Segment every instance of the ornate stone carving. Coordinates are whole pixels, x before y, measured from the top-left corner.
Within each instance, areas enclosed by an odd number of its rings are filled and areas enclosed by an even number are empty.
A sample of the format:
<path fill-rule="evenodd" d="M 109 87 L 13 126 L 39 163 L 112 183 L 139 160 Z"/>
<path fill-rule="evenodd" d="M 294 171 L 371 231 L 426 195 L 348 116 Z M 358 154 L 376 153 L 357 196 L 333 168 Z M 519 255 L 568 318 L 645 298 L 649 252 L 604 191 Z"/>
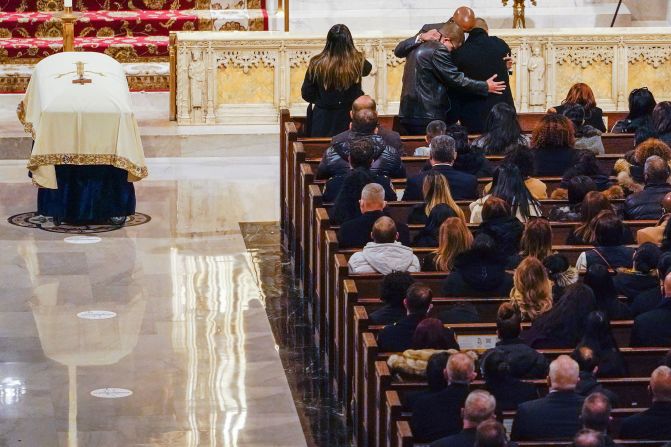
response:
<path fill-rule="evenodd" d="M 571 63 L 581 66 L 582 68 L 586 68 L 595 62 L 610 64 L 613 62 L 614 54 L 614 48 L 610 46 L 593 46 L 557 46 L 555 52 L 555 59 L 558 64 Z"/>
<path fill-rule="evenodd" d="M 628 47 L 628 62 L 632 64 L 639 61 L 644 61 L 655 68 L 659 68 L 663 64 L 671 59 L 671 46 L 667 45 L 663 46 L 659 45 L 637 45 Z"/>
<path fill-rule="evenodd" d="M 396 67 L 405 63 L 405 59 L 403 58 L 397 58 L 394 54 L 394 50 L 392 49 L 387 49 L 386 52 L 386 57 L 387 65 L 391 67 Z"/>
<path fill-rule="evenodd" d="M 270 67 L 274 67 L 277 63 L 277 53 L 273 51 L 261 50 L 255 51 L 231 51 L 219 52 L 216 57 L 218 66 L 226 67 L 231 66 L 243 69 L 243 73 L 248 74 L 251 68 L 258 68 L 259 66 Z"/>
<path fill-rule="evenodd" d="M 291 50 L 289 53 L 289 64 L 290 68 L 296 68 L 303 65 L 307 65 L 312 57 L 318 53 L 308 50 Z"/>
<path fill-rule="evenodd" d="M 529 72 L 529 106 L 541 106 L 545 104 L 545 91 L 546 87 L 545 78 L 545 60 L 541 53 L 541 48 L 540 44 L 534 44 L 532 47 L 532 53 L 528 61 L 527 68 Z"/>

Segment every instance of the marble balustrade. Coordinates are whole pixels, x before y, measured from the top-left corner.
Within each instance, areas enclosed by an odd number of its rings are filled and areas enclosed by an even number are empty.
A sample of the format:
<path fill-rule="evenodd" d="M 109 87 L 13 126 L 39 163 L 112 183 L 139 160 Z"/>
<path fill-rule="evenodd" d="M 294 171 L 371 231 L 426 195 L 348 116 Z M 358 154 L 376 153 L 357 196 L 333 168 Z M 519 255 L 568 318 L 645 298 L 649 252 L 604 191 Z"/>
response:
<path fill-rule="evenodd" d="M 300 89 L 309 60 L 323 48 L 324 35 L 271 32 L 244 33 L 228 32 L 190 32 L 175 34 L 174 67 L 176 78 L 173 94 L 177 124 L 271 124 L 277 122 L 280 108 L 289 108 L 292 114 L 305 115 L 306 103 L 301 99 Z M 503 38 L 510 46 L 516 62 L 511 79 L 511 87 L 518 110 L 522 112 L 543 111 L 561 101 L 571 85 L 577 82 L 586 82 L 594 89 L 600 107 L 607 111 L 626 110 L 628 93 L 634 88 L 645 86 L 654 92 L 658 101 L 671 99 L 667 81 L 671 76 L 671 34 L 668 28 L 596 28 L 592 29 L 522 30 L 492 30 L 491 34 Z M 355 35 L 356 45 L 364 51 L 374 70 L 363 82 L 363 90 L 377 100 L 380 114 L 397 114 L 405 60 L 394 57 L 393 50 L 398 42 L 412 35 L 416 30 L 396 34 L 362 33 Z"/>

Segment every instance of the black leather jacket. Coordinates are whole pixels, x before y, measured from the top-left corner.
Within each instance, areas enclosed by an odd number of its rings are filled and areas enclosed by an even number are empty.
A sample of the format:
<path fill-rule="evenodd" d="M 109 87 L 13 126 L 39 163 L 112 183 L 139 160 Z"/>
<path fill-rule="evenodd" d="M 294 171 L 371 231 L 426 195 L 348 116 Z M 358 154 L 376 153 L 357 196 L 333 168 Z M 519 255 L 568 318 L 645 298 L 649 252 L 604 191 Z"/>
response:
<path fill-rule="evenodd" d="M 383 175 L 392 178 L 405 178 L 405 169 L 401 160 L 401 152 L 389 145 L 378 135 L 369 135 L 365 137 L 372 139 L 375 145 L 375 149 L 373 155 L 373 162 L 370 170 L 373 175 Z M 328 179 L 334 176 L 346 173 L 350 171 L 349 158 L 350 144 L 353 139 L 362 135 L 353 134 L 352 139 L 333 144 L 326 150 L 318 167 L 316 175 L 317 179 Z"/>
<path fill-rule="evenodd" d="M 472 80 L 461 73 L 453 62 L 449 51 L 442 43 L 435 41 L 428 41 L 420 44 L 407 55 L 403 78 L 403 84 L 399 114 L 400 118 L 424 120 L 445 120 L 446 113 L 450 110 L 450 101 L 448 95 L 448 87 L 465 89 L 472 93 L 484 96 L 488 96 L 488 87 L 486 82 Z"/>

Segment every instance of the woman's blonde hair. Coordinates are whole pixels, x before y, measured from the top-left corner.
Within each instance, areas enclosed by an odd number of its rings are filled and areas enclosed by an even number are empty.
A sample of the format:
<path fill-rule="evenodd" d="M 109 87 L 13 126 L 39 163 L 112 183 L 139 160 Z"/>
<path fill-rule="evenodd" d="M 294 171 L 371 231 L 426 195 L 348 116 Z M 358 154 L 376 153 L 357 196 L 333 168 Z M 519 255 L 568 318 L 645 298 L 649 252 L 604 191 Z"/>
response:
<path fill-rule="evenodd" d="M 435 254 L 435 266 L 438 271 L 449 271 L 453 268 L 455 258 L 460 254 L 471 248 L 473 242 L 473 238 L 472 234 L 467 227 L 464 218 L 452 217 L 445 220 L 441 225 L 439 232 L 439 245 L 437 249 L 432 252 Z"/>
<path fill-rule="evenodd" d="M 328 33 L 325 47 L 322 52 L 311 59 L 307 71 L 308 76 L 314 81 L 323 85 L 326 90 L 335 89 L 339 91 L 344 91 L 361 81 L 365 58 L 364 54 L 356 49 L 349 29 L 343 24 L 333 25 Z"/>
<path fill-rule="evenodd" d="M 537 317 L 551 309 L 553 304 L 552 293 L 552 286 L 545 269 L 542 263 L 536 258 L 531 256 L 524 259 L 519 265 L 515 271 L 513 279 L 514 281 L 514 286 L 510 294 L 511 301 L 519 307 L 523 320 L 534 321 Z"/>
<path fill-rule="evenodd" d="M 451 208 L 454 211 L 458 218 L 465 220 L 465 216 L 463 211 L 456 203 L 452 197 L 448 182 L 442 174 L 430 170 L 425 177 L 423 183 L 423 191 L 424 199 L 426 204 L 425 209 L 425 213 L 428 217 L 435 206 L 441 204 L 445 204 Z"/>

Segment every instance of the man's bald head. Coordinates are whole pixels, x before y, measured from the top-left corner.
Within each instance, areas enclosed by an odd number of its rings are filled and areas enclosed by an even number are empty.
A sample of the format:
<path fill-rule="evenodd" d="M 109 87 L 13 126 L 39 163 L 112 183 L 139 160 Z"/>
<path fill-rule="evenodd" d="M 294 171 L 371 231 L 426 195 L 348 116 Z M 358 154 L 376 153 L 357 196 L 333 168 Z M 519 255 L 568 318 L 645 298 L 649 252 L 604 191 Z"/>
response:
<path fill-rule="evenodd" d="M 476 17 L 474 11 L 470 7 L 462 6 L 456 9 L 451 20 L 463 30 L 463 31 L 468 32 L 474 27 Z"/>
<path fill-rule="evenodd" d="M 362 190 L 360 202 L 360 208 L 362 213 L 373 211 L 381 211 L 386 205 L 384 188 L 380 185 L 376 183 L 368 183 Z"/>
<path fill-rule="evenodd" d="M 468 355 L 462 353 L 458 353 L 450 356 L 445 370 L 447 379 L 449 383 L 469 383 L 476 378 L 474 360 Z"/>
<path fill-rule="evenodd" d="M 650 383 L 650 387 L 653 397 L 653 402 L 671 402 L 671 368 L 664 366 L 660 366 L 652 372 Z"/>
<path fill-rule="evenodd" d="M 601 393 L 597 392 L 589 395 L 585 400 L 582 407 L 581 416 L 581 420 L 584 427 L 590 429 L 602 432 L 606 431 L 610 422 L 611 405 L 608 397 Z"/>
<path fill-rule="evenodd" d="M 392 243 L 396 241 L 397 237 L 397 231 L 395 223 L 390 217 L 384 216 L 377 219 L 374 224 L 372 230 L 372 238 L 375 243 Z"/>
<path fill-rule="evenodd" d="M 363 108 L 353 113 L 352 116 L 351 130 L 358 133 L 366 135 L 371 135 L 375 133 L 378 126 L 378 113 L 373 109 Z"/>
<path fill-rule="evenodd" d="M 664 278 L 663 285 L 663 289 L 664 295 L 667 299 L 671 299 L 671 272 L 669 272 Z"/>
<path fill-rule="evenodd" d="M 573 447 L 605 447 L 605 442 L 604 435 L 596 431 L 587 429 L 581 429 L 576 435 L 573 442 Z"/>
<path fill-rule="evenodd" d="M 501 423 L 495 420 L 488 420 L 478 425 L 476 432 L 476 438 L 474 446 L 477 447 L 503 447 L 508 446 L 505 429 Z"/>
<path fill-rule="evenodd" d="M 553 390 L 573 390 L 578 382 L 579 380 L 579 368 L 578 363 L 567 355 L 561 355 L 551 363 L 549 373 L 550 385 Z"/>
<path fill-rule="evenodd" d="M 462 46 L 465 39 L 464 30 L 457 25 L 456 23 L 452 22 L 448 22 L 443 25 L 439 31 L 442 35 L 444 39 L 449 39 L 453 46 L 455 50 Z"/>
<path fill-rule="evenodd" d="M 647 158 L 644 165 L 644 175 L 646 184 L 661 184 L 668 181 L 669 173 L 669 167 L 666 161 L 662 158 L 656 155 L 654 155 Z"/>
<path fill-rule="evenodd" d="M 482 29 L 488 32 L 489 30 L 487 22 L 484 19 L 480 18 L 476 18 L 474 24 L 473 28 L 477 28 Z"/>
<path fill-rule="evenodd" d="M 360 96 L 353 102 L 351 112 L 353 117 L 358 111 L 366 109 L 367 110 L 376 111 L 376 104 L 375 100 L 371 97 L 367 95 Z"/>
<path fill-rule="evenodd" d="M 665 213 L 671 213 L 671 192 L 665 195 L 662 200 L 661 204 Z"/>
<path fill-rule="evenodd" d="M 496 403 L 496 399 L 488 392 L 484 390 L 475 390 L 470 393 L 465 401 L 463 414 L 464 422 L 464 428 L 474 428 L 484 421 L 495 417 Z"/>

